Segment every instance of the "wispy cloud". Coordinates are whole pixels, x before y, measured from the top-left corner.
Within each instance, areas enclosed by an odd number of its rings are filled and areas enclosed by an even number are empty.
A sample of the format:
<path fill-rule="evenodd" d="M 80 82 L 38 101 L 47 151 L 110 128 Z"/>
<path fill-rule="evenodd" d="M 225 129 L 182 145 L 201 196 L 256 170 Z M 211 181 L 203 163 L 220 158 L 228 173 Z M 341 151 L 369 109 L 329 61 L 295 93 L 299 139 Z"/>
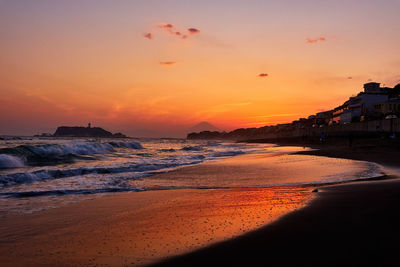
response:
<path fill-rule="evenodd" d="M 190 34 L 196 34 L 200 33 L 200 30 L 195 28 L 189 28 L 188 31 Z"/>
<path fill-rule="evenodd" d="M 254 116 L 250 118 L 266 118 L 281 117 L 287 117 L 292 116 L 299 115 L 299 113 L 288 113 L 284 114 L 280 114 L 264 115 Z"/>
<path fill-rule="evenodd" d="M 319 42 L 323 42 L 327 40 L 326 39 L 325 37 L 319 37 L 314 39 L 308 38 L 306 39 L 306 43 L 311 44 Z"/>
<path fill-rule="evenodd" d="M 191 35 L 200 33 L 200 30 L 196 28 L 188 28 L 186 34 L 181 31 L 178 28 L 177 30 L 174 24 L 162 22 L 157 25 L 157 27 L 161 29 L 165 32 L 171 35 L 181 39 L 185 39 L 189 37 L 189 35 Z"/>
<path fill-rule="evenodd" d="M 175 26 L 169 23 L 166 23 L 162 22 L 164 23 L 159 23 L 157 26 L 160 28 L 167 29 L 171 29 Z"/>
<path fill-rule="evenodd" d="M 160 65 L 165 66 L 170 66 L 175 65 L 179 62 L 171 61 L 163 61 L 159 62 Z"/>
<path fill-rule="evenodd" d="M 183 39 L 186 39 L 188 36 L 185 34 L 180 33 L 182 32 L 177 31 L 175 32 L 171 32 L 171 34 L 172 34 Z"/>
<path fill-rule="evenodd" d="M 152 33 L 147 33 L 143 34 L 143 37 L 148 39 L 151 40 L 153 39 L 153 37 Z"/>
<path fill-rule="evenodd" d="M 267 77 L 269 75 L 266 73 L 261 73 L 257 75 L 258 77 L 263 78 Z"/>

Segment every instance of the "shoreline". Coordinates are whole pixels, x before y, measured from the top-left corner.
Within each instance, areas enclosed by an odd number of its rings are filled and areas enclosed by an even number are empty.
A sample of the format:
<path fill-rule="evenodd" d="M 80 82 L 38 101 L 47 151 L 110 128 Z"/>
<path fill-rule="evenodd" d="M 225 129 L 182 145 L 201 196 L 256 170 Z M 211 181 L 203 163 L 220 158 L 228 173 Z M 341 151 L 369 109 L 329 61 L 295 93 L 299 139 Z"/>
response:
<path fill-rule="evenodd" d="M 229 255 L 220 254 L 218 247 L 228 247 L 227 253 L 245 244 L 258 244 L 260 237 L 254 237 L 254 234 L 279 225 L 281 221 L 314 205 L 327 188 L 335 188 L 343 185 L 326 185 L 283 186 L 260 188 L 202 189 L 160 190 L 118 194 L 81 202 L 34 214 L 10 217 L 0 225 L 0 260 L 5 265 L 59 265 L 135 265 L 197 265 L 196 255 L 201 254 L 200 262 L 206 264 L 205 259 L 214 259 L 218 262 Z M 228 160 L 202 164 L 178 170 L 165 174 L 155 176 L 162 179 L 169 175 L 195 175 L 199 172 L 212 172 L 216 166 L 224 168 Z M 257 258 L 253 253 L 236 251 L 242 258 L 233 257 L 231 264 L 236 265 L 249 256 Z M 342 186 L 375 182 L 371 179 L 367 182 L 355 181 L 346 183 Z M 246 159 L 246 155 L 231 158 L 232 164 L 239 159 Z M 244 173 L 258 165 L 245 165 Z M 150 249 L 149 245 L 158 247 L 161 255 L 154 255 L 159 251 Z M 164 235 L 168 236 L 162 241 L 156 239 Z M 232 216 L 236 217 L 228 223 L 226 219 Z M 299 227 L 300 223 L 295 221 L 292 226 Z M 262 249 L 264 245 L 257 245 L 255 249 Z M 314 188 L 318 188 L 318 193 L 312 193 Z M 271 238 L 262 234 L 261 239 Z M 226 217 L 220 221 L 221 214 Z M 175 225 L 186 226 L 181 229 Z M 166 223 L 166 228 L 159 227 Z M 246 240 L 250 236 L 251 241 Z M 396 178 L 392 176 L 385 178 Z"/>
<path fill-rule="evenodd" d="M 202 266 L 213 263 L 237 266 L 242 265 L 270 265 L 284 266 L 288 265 L 303 266 L 373 265 L 378 266 L 393 266 L 397 261 L 395 246 L 400 237 L 400 214 L 396 211 L 400 205 L 400 171 L 399 151 L 397 147 L 388 148 L 370 145 L 361 142 L 355 146 L 350 147 L 345 144 L 303 144 L 317 150 L 301 151 L 294 154 L 322 156 L 366 161 L 381 164 L 385 169 L 394 170 L 395 174 L 388 175 L 383 179 L 373 179 L 354 181 L 329 185 L 316 186 L 315 192 L 316 197 L 303 208 L 285 215 L 276 221 L 261 228 L 228 241 L 223 242 L 183 255 L 170 258 L 165 261 L 157 263 L 151 266 Z M 300 145 L 297 143 L 282 143 L 278 145 Z"/>
<path fill-rule="evenodd" d="M 372 181 L 330 186 L 319 188 L 316 198 L 309 203 L 306 207 L 283 216 L 279 220 L 257 230 L 243 235 L 237 238 L 155 264 L 153 266 L 200 266 L 213 263 L 235 265 L 260 265 L 285 266 L 290 265 L 305 266 L 393 266 L 397 261 L 397 244 L 400 237 L 400 231 L 398 227 L 400 220 L 398 209 L 399 204 L 400 180 L 392 180 Z"/>
<path fill-rule="evenodd" d="M 327 136 L 323 144 L 321 143 L 319 139 L 304 141 L 295 139 L 281 140 L 270 140 L 279 146 L 291 146 L 308 147 L 313 150 L 297 152 L 295 154 L 309 155 L 322 156 L 355 160 L 359 160 L 373 162 L 387 166 L 400 167 L 400 143 L 397 139 L 393 140 L 389 138 L 355 138 L 350 142 L 346 137 L 335 137 Z M 269 143 L 268 140 L 250 140 L 246 143 Z"/>
<path fill-rule="evenodd" d="M 174 255 L 179 255 L 242 235 L 278 219 L 285 214 L 302 207 L 313 198 L 312 186 L 280 186 L 261 188 L 199 189 L 157 190 L 114 194 L 29 214 L 5 216 L 0 223 L 0 261 L 4 266 L 63 265 L 77 266 L 88 265 L 104 265 L 109 266 L 142 265 L 151 264 Z M 219 174 L 240 160 L 243 166 L 232 174 L 239 177 L 248 172 L 250 165 L 255 174 L 262 172 L 262 162 L 270 159 L 270 155 L 253 161 L 252 156 L 240 155 L 240 156 L 184 168 L 168 173 L 154 175 L 152 179 L 164 179 L 170 175 L 196 178 L 199 174 L 208 175 Z"/>

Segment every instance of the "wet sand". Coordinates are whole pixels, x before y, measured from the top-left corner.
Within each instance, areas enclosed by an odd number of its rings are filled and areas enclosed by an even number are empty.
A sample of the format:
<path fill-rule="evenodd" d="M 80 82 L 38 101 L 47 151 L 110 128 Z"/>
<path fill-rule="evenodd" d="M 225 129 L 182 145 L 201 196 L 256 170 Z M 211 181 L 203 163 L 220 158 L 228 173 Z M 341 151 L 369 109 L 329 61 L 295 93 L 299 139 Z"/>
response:
<path fill-rule="evenodd" d="M 0 219 L 0 261 L 2 266 L 35 266 L 39 265 L 56 266 L 64 265 L 73 266 L 101 266 L 142 265 L 156 262 L 172 256 L 182 254 L 223 241 L 261 227 L 294 210 L 304 207 L 313 197 L 313 187 L 305 186 L 282 186 L 269 188 L 221 189 L 196 189 L 162 190 L 114 194 L 99 198 L 31 214 L 19 215 L 8 214 Z M 226 168 L 227 160 L 218 162 L 207 163 L 156 176 L 155 179 L 163 179 L 170 175 L 177 175 L 195 177 L 199 173 L 222 173 Z M 243 176 L 250 169 L 246 167 L 246 156 L 239 156 L 234 160 L 241 159 L 242 165 L 229 175 Z M 262 171 L 264 160 L 269 160 L 267 156 L 250 162 L 253 174 Z"/>
<path fill-rule="evenodd" d="M 232 240 L 214 245 L 201 250 L 160 263 L 159 266 L 206 266 L 210 264 L 217 264 L 227 266 L 332 266 L 398 266 L 398 245 L 400 238 L 400 214 L 399 210 L 400 202 L 400 180 L 394 180 L 360 182 L 351 184 L 331 186 L 319 189 L 318 196 L 307 207 L 289 214 L 277 221 L 265 227 Z"/>
<path fill-rule="evenodd" d="M 315 150 L 311 150 L 299 152 L 296 154 L 311 155 L 322 156 L 338 158 L 350 159 L 374 162 L 388 166 L 400 167 L 400 148 L 396 145 L 385 145 L 373 144 L 366 142 L 359 141 L 351 147 L 347 145 L 335 144 L 330 144 L 322 145 L 318 144 L 310 145 L 310 147 L 315 148 Z"/>
<path fill-rule="evenodd" d="M 400 238 L 400 181 L 399 177 L 400 153 L 397 147 L 387 148 L 374 144 L 358 142 L 351 147 L 347 145 L 311 145 L 320 150 L 306 151 L 297 154 L 313 155 L 361 160 L 383 164 L 393 175 L 386 176 L 387 180 L 358 182 L 336 185 L 318 187 L 313 200 L 304 208 L 293 212 L 284 216 L 275 222 L 257 230 L 228 241 L 215 244 L 206 248 L 161 262 L 156 266 L 205 266 L 211 264 L 242 266 L 379 266 L 398 266 L 398 245 Z"/>
<path fill-rule="evenodd" d="M 197 189 L 161 190 L 143 192 L 121 193 L 26 215 L 7 215 L 0 219 L 0 261 L 3 266 L 35 266 L 39 265 L 56 266 L 110 266 L 155 264 L 175 266 L 196 266 L 209 264 L 252 265 L 338 265 L 355 265 L 371 263 L 390 263 L 393 250 L 390 243 L 400 236 L 398 229 L 399 217 L 395 211 L 400 203 L 400 181 L 390 180 L 320 187 L 318 193 L 312 193 L 314 186 L 286 186 L 265 188 Z M 231 170 L 229 174 L 241 176 L 245 174 L 257 175 L 265 171 L 264 163 L 271 155 L 255 158 L 244 155 L 223 161 L 202 164 L 155 176 L 151 179 L 165 180 L 170 175 L 195 178 L 199 173 L 211 175 L 227 175 L 227 164 Z M 232 171 L 233 164 L 238 166 Z"/>

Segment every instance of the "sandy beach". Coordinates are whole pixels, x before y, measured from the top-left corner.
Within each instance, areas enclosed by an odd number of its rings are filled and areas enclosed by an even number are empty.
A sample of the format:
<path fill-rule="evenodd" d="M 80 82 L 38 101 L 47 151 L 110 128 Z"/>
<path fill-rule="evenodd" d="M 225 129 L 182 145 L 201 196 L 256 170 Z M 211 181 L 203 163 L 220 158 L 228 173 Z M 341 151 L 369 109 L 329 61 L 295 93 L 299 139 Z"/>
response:
<path fill-rule="evenodd" d="M 367 258 L 361 258 L 366 253 L 376 261 L 390 250 L 389 243 L 398 233 L 395 226 L 399 221 L 395 212 L 398 200 L 399 181 L 390 176 L 391 180 L 362 182 L 331 186 L 299 185 L 252 188 L 189 189 L 159 190 L 113 194 L 31 214 L 6 214 L 0 222 L 0 262 L 5 266 L 67 265 L 72 266 L 114 266 L 158 264 L 176 266 L 204 265 L 214 263 L 237 265 L 264 262 L 273 264 L 328 265 L 335 263 L 368 263 Z M 147 179 L 159 181 L 161 185 L 172 178 L 182 182 L 218 176 L 223 183 L 225 177 L 248 177 L 249 181 L 269 174 L 267 164 L 287 164 L 286 155 L 271 153 L 263 155 L 242 155 L 219 161 L 205 163 L 150 177 L 140 181 L 145 184 Z M 302 160 L 291 167 L 310 168 Z M 301 153 L 313 155 L 320 152 L 306 150 Z M 281 148 L 286 152 L 292 148 Z M 290 256 L 280 256 L 283 252 Z M 313 168 L 308 175 L 312 176 Z M 339 164 L 347 163 L 339 160 Z"/>
<path fill-rule="evenodd" d="M 314 144 L 310 146 L 319 150 L 297 152 L 300 154 L 373 161 L 382 164 L 391 174 L 378 181 L 363 181 L 334 185 L 328 185 L 317 187 L 315 191 L 315 197 L 305 208 L 295 211 L 260 229 L 246 234 L 234 239 L 221 243 L 157 264 L 156 266 L 202 266 L 213 263 L 238 266 L 246 265 L 255 266 L 263 265 L 270 266 L 398 266 L 397 245 L 400 235 L 400 214 L 397 209 L 400 204 L 400 182 L 398 174 L 399 158 L 399 152 L 396 147 L 387 147 L 360 141 L 355 145 L 349 148 L 347 144 L 338 144 L 324 145 Z"/>
<path fill-rule="evenodd" d="M 294 210 L 304 207 L 313 197 L 313 186 L 279 186 L 266 188 L 193 189 L 160 190 L 114 194 L 61 207 L 42 211 L 31 214 L 8 214 L 0 220 L 0 262 L 5 266 L 67 265 L 72 266 L 110 266 L 143 265 L 157 262 L 169 257 L 186 253 L 222 241 L 227 240 L 263 226 Z M 271 155 L 257 157 L 244 155 L 221 161 L 202 164 L 155 176 L 151 179 L 166 180 L 170 175 L 194 179 L 200 174 L 214 175 L 219 174 L 223 177 L 232 166 L 238 166 L 228 174 L 240 177 L 248 172 L 250 166 L 252 174 L 263 173 L 263 163 L 270 160 Z"/>
<path fill-rule="evenodd" d="M 396 266 L 398 262 L 397 244 L 400 236 L 399 228 L 400 218 L 398 210 L 400 184 L 400 180 L 388 180 L 384 181 L 362 182 L 344 185 L 325 187 L 319 190 L 317 197 L 305 208 L 285 216 L 276 222 L 258 230 L 227 242 L 221 243 L 180 257 L 174 258 L 156 266 L 203 266 L 209 264 L 231 265 L 238 266 L 244 265 L 251 266 L 371 266 Z"/>

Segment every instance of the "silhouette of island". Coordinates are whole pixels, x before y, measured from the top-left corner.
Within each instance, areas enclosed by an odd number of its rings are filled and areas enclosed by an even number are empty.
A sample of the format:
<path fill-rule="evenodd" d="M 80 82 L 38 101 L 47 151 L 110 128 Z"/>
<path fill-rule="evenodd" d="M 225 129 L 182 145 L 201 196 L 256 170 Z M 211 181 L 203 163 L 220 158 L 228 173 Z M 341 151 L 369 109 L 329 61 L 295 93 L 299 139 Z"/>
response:
<path fill-rule="evenodd" d="M 186 130 L 187 133 L 199 132 L 208 131 L 221 131 L 220 129 L 208 122 L 204 121 L 201 122 L 187 129 Z"/>
<path fill-rule="evenodd" d="M 116 133 L 114 134 L 99 127 L 91 127 L 91 125 L 89 122 L 88 127 L 76 126 L 72 127 L 68 126 L 62 126 L 58 127 L 56 131 L 53 135 L 55 137 L 87 137 L 108 138 L 126 138 L 127 136 L 121 133 Z"/>

